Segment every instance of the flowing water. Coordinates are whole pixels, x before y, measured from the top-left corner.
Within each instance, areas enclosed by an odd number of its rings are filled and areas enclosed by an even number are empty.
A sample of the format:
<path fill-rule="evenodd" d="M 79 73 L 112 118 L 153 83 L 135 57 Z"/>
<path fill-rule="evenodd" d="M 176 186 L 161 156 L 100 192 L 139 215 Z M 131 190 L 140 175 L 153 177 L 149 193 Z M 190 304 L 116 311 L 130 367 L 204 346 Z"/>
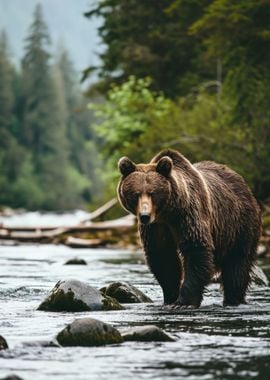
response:
<path fill-rule="evenodd" d="M 9 345 L 9 350 L 0 351 L 0 379 L 13 372 L 25 379 L 34 380 L 53 379 L 73 380 L 104 379 L 116 380 L 125 379 L 186 379 L 190 380 L 249 379 L 270 380 L 270 296 L 268 287 L 253 285 L 248 294 L 248 305 L 223 308 L 219 285 L 213 284 L 208 287 L 201 309 L 189 311 L 168 312 L 161 307 L 162 300 L 160 289 L 143 261 L 142 253 L 121 250 L 95 249 L 78 250 L 59 245 L 21 245 L 17 246 L 0 246 L 0 335 L 5 337 Z M 74 278 L 98 287 L 113 281 L 127 281 L 139 288 L 154 300 L 153 304 L 126 305 L 126 310 L 120 311 L 69 313 L 56 313 L 37 311 L 39 303 L 59 279 Z M 70 347 L 64 348 L 43 346 L 42 342 L 49 341 L 68 323 L 75 319 L 86 316 L 93 317 L 112 324 L 119 329 L 128 326 L 154 324 L 160 326 L 175 337 L 175 342 L 158 343 L 128 342 L 117 345 L 90 348 L 82 347 Z M 63 265 L 67 260 L 76 256 L 87 260 L 88 266 L 77 266 Z M 270 261 L 265 260 L 261 265 L 270 278 Z"/>

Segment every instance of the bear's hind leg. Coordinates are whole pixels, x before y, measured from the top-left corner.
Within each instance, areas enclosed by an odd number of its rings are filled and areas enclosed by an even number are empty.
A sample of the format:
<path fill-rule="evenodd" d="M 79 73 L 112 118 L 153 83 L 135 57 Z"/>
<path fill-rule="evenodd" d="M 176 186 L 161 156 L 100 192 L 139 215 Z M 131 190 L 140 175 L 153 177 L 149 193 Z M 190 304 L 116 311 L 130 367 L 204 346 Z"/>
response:
<path fill-rule="evenodd" d="M 256 252 L 255 250 L 250 255 L 248 252 L 244 252 L 244 247 L 238 247 L 238 249 L 233 249 L 224 257 L 221 269 L 221 274 L 224 297 L 223 304 L 225 306 L 236 306 L 240 304 L 245 304 L 246 302 L 245 298 L 248 287 L 250 283 L 252 266 L 253 265 Z"/>

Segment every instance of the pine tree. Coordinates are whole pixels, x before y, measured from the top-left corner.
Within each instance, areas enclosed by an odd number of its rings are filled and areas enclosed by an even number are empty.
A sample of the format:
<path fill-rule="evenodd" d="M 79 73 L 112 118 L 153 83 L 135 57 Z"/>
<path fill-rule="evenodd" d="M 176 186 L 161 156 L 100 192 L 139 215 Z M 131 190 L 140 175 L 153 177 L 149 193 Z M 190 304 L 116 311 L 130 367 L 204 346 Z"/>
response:
<path fill-rule="evenodd" d="M 68 168 L 69 164 L 68 159 L 69 154 L 66 133 L 66 107 L 65 100 L 62 95 L 63 89 L 59 81 L 55 81 L 56 77 L 51 68 L 49 48 L 50 40 L 46 24 L 43 19 L 41 5 L 37 5 L 34 12 L 34 19 L 26 39 L 25 52 L 22 62 L 22 80 L 24 104 L 24 113 L 23 118 L 21 140 L 25 147 L 31 150 L 34 169 L 43 193 L 44 200 L 40 207 L 49 208 L 64 208 L 73 206 L 69 191 Z"/>
<path fill-rule="evenodd" d="M 10 129 L 12 122 L 12 111 L 14 100 L 12 89 L 12 67 L 8 57 L 8 45 L 6 33 L 3 30 L 0 36 L 0 84 L 1 82 L 0 91 L 0 130 L 2 135 L 5 129 L 6 133 Z"/>
<path fill-rule="evenodd" d="M 76 71 L 68 52 L 63 45 L 59 47 L 59 53 L 57 59 L 56 71 L 58 74 L 58 80 L 61 84 L 65 98 L 67 115 L 67 136 L 69 145 L 70 159 L 73 169 L 73 173 L 76 173 L 77 183 L 83 196 L 86 201 L 90 201 L 95 194 L 100 194 L 100 182 L 97 173 L 100 164 L 100 160 L 95 143 L 95 135 L 91 127 L 91 122 L 93 118 L 92 113 L 87 107 L 88 102 L 83 96 L 79 87 L 78 73 Z"/>

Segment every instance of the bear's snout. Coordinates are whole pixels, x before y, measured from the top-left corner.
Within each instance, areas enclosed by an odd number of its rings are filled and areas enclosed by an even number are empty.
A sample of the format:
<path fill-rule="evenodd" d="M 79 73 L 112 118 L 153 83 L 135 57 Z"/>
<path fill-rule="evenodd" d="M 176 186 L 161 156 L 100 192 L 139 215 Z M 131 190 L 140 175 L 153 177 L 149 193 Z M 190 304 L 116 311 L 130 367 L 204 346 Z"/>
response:
<path fill-rule="evenodd" d="M 150 196 L 146 194 L 142 194 L 139 198 L 138 203 L 138 208 L 137 213 L 139 221 L 143 224 L 147 224 L 151 223 L 154 219 L 153 207 L 152 200 Z"/>

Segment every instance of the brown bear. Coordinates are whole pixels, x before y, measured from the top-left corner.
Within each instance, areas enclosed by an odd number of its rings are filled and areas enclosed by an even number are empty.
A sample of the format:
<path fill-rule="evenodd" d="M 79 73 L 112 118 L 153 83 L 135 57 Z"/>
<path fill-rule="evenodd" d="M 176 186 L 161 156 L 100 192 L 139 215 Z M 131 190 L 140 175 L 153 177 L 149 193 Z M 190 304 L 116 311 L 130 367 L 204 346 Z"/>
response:
<path fill-rule="evenodd" d="M 251 277 L 252 268 L 255 261 L 256 250 L 261 231 L 260 209 L 248 186 L 241 176 L 226 166 L 208 161 L 193 164 L 176 150 L 165 150 L 156 155 L 148 164 L 136 164 L 126 157 L 119 159 L 119 168 L 122 175 L 118 185 L 118 197 L 123 207 L 138 218 L 139 229 L 148 265 L 162 288 L 165 304 L 172 304 L 176 307 L 199 307 L 202 301 L 204 290 L 216 273 L 220 271 L 225 305 L 238 305 L 245 302 L 245 296 Z"/>

